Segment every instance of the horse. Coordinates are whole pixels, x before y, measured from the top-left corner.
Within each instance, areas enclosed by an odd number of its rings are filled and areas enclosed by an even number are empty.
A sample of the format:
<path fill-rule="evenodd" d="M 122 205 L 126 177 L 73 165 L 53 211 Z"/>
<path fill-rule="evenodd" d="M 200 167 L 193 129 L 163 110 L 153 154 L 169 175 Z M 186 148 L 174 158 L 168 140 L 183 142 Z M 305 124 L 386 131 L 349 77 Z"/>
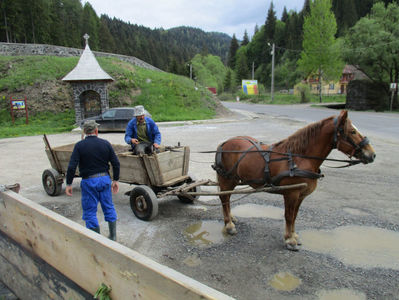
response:
<path fill-rule="evenodd" d="M 282 186 L 304 183 L 297 188 L 275 191 L 284 197 L 285 214 L 285 230 L 284 239 L 287 250 L 298 251 L 299 237 L 295 230 L 295 222 L 299 208 L 304 198 L 312 193 L 317 188 L 317 179 L 323 176 L 320 172 L 320 166 L 334 148 L 346 154 L 350 158 L 349 165 L 359 163 L 367 164 L 373 162 L 376 156 L 375 152 L 368 139 L 359 132 L 348 117 L 348 112 L 344 110 L 337 116 L 332 116 L 317 122 L 312 123 L 302 128 L 287 138 L 272 145 L 262 144 L 253 137 L 245 136 L 238 136 L 229 139 L 218 146 L 215 157 L 215 163 L 212 167 L 216 170 L 218 183 L 220 191 L 232 191 L 237 185 L 242 184 L 248 185 L 255 189 L 267 186 Z M 236 219 L 232 215 L 230 209 L 230 194 L 220 194 L 219 197 L 222 203 L 225 227 L 225 232 L 232 235 L 237 233 L 235 226 Z M 353 156 L 358 160 L 352 160 Z"/>

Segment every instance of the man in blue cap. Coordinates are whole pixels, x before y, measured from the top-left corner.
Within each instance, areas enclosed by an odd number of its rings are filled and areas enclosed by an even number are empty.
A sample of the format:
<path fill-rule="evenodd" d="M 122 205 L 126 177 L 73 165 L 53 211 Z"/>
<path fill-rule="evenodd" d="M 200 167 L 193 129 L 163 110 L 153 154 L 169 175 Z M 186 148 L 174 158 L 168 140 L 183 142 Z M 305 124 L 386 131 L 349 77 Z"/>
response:
<path fill-rule="evenodd" d="M 134 153 L 136 154 L 143 153 L 152 153 L 152 147 L 156 150 L 160 147 L 161 139 L 161 134 L 155 122 L 149 117 L 145 116 L 145 111 L 144 106 L 140 105 L 135 107 L 135 111 L 134 116 L 129 122 L 126 128 L 125 135 L 125 142 L 131 145 Z"/>
<path fill-rule="evenodd" d="M 98 138 L 98 124 L 93 120 L 89 120 L 84 123 L 83 128 L 86 138 L 75 144 L 70 160 L 67 171 L 66 182 L 66 194 L 72 197 L 72 182 L 74 178 L 77 166 L 79 166 L 80 175 L 82 179 L 80 184 L 81 188 L 82 198 L 81 198 L 83 213 L 82 219 L 86 222 L 86 227 L 100 234 L 99 222 L 98 224 L 97 213 L 98 202 L 100 202 L 105 218 L 109 225 L 110 239 L 116 241 L 116 224 L 117 216 L 112 199 L 112 192 L 117 193 L 119 189 L 118 183 L 120 170 L 120 163 L 110 143 L 104 139 Z M 109 173 L 109 163 L 111 163 L 113 170 L 113 179 L 112 183 Z"/>

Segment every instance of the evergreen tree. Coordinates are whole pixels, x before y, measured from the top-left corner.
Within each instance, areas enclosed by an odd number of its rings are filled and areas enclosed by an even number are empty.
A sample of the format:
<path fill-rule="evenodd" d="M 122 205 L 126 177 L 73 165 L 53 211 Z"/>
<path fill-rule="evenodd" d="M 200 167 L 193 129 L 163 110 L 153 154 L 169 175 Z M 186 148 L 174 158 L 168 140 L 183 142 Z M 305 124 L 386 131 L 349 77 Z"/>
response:
<path fill-rule="evenodd" d="M 236 58 L 236 54 L 239 47 L 238 41 L 237 40 L 235 34 L 233 34 L 232 40 L 231 40 L 229 52 L 228 57 L 228 66 L 233 69 L 235 68 Z"/>
<path fill-rule="evenodd" d="M 248 63 L 245 51 L 243 50 L 245 49 L 240 49 L 237 54 L 237 58 L 235 70 L 236 76 L 236 81 L 237 85 L 241 85 L 242 81 L 243 80 L 248 79 L 249 75 Z"/>
<path fill-rule="evenodd" d="M 343 63 L 340 59 L 335 38 L 337 27 L 334 15 L 331 9 L 331 0 L 314 0 L 311 5 L 310 14 L 305 17 L 304 26 L 303 50 L 301 54 L 301 58 L 298 62 L 298 66 L 305 77 L 316 75 L 318 79 L 320 102 L 322 101 L 322 80 L 324 79 L 329 80 L 338 79 L 342 73 Z"/>
<path fill-rule="evenodd" d="M 248 44 L 249 42 L 249 40 L 248 35 L 246 30 L 245 29 L 243 39 L 241 43 L 241 46 L 244 46 Z"/>
<path fill-rule="evenodd" d="M 256 35 L 259 31 L 259 27 L 256 23 L 254 30 L 254 35 Z"/>
<path fill-rule="evenodd" d="M 226 75 L 223 82 L 224 90 L 226 92 L 231 92 L 232 90 L 232 73 L 230 68 L 229 68 L 226 73 Z"/>
<path fill-rule="evenodd" d="M 355 0 L 333 0 L 332 4 L 332 8 L 336 18 L 337 26 L 338 30 L 337 35 L 342 37 L 348 30 L 350 28 L 356 23 L 358 19 L 355 4 Z"/>
<path fill-rule="evenodd" d="M 281 19 L 282 22 L 286 23 L 289 17 L 289 15 L 288 15 L 286 7 L 284 5 L 284 7 Z"/>
<path fill-rule="evenodd" d="M 274 39 L 275 28 L 277 19 L 276 17 L 276 13 L 274 10 L 274 6 L 272 1 L 271 3 L 268 12 L 266 21 L 265 22 L 265 41 L 268 42 L 272 42 Z"/>
<path fill-rule="evenodd" d="M 99 38 L 100 47 L 101 49 L 100 50 L 104 52 L 115 53 L 117 52 L 117 49 L 115 41 L 112 35 L 111 34 L 107 24 L 106 16 L 102 15 L 100 19 Z"/>
<path fill-rule="evenodd" d="M 86 2 L 83 8 L 82 23 L 81 34 L 82 36 L 87 33 L 90 37 L 89 43 L 91 50 L 98 50 L 100 49 L 99 44 L 99 30 L 100 24 L 99 19 L 94 10 L 89 2 Z"/>

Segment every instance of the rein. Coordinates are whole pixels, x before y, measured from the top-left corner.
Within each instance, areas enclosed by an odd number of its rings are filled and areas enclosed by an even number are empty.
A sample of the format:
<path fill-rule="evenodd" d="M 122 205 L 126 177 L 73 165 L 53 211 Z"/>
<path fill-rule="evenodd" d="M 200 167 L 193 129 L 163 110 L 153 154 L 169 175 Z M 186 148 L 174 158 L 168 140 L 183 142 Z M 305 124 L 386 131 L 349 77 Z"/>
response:
<path fill-rule="evenodd" d="M 289 157 L 290 155 L 296 157 L 311 159 L 326 161 L 331 161 L 347 163 L 347 165 L 336 167 L 329 167 L 332 168 L 342 168 L 347 167 L 361 163 L 361 161 L 359 160 L 354 160 L 352 159 L 348 160 L 325 158 L 314 156 L 309 156 L 300 154 L 290 153 L 280 152 L 272 150 L 252 150 L 248 151 L 240 150 L 222 150 L 220 151 L 216 150 L 213 150 L 209 151 L 201 151 L 191 152 L 194 153 L 200 153 L 204 154 L 209 153 L 245 153 L 243 152 L 250 153 L 272 153 L 281 155 Z M 275 161 L 284 160 L 288 158 L 281 158 L 277 159 L 273 159 L 273 161 Z M 180 150 L 172 150 L 170 151 L 181 152 Z"/>

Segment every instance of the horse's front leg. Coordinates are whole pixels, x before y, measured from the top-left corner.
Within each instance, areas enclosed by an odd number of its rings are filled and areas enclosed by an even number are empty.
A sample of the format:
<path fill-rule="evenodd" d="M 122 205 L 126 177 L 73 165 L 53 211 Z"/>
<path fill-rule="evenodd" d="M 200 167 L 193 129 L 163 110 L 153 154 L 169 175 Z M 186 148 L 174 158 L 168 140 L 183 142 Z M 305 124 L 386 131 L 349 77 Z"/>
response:
<path fill-rule="evenodd" d="M 296 241 L 298 246 L 301 246 L 302 244 L 299 238 L 299 235 L 296 233 L 295 228 L 295 224 L 297 216 L 299 209 L 300 206 L 303 200 L 306 196 L 301 194 L 298 198 L 295 204 L 294 211 L 294 215 L 292 229 L 292 233 L 293 239 L 294 237 Z"/>
<path fill-rule="evenodd" d="M 237 233 L 237 231 L 233 222 L 233 220 L 230 209 L 230 195 L 220 195 L 220 199 L 222 203 L 224 219 L 225 226 L 224 229 L 228 234 L 232 235 Z"/>
<path fill-rule="evenodd" d="M 284 239 L 285 239 L 286 248 L 289 250 L 294 251 L 298 251 L 298 244 L 296 239 L 297 235 L 295 232 L 295 228 L 296 206 L 299 196 L 297 193 L 292 193 L 284 195 L 285 211 L 285 220 L 286 222 Z"/>

